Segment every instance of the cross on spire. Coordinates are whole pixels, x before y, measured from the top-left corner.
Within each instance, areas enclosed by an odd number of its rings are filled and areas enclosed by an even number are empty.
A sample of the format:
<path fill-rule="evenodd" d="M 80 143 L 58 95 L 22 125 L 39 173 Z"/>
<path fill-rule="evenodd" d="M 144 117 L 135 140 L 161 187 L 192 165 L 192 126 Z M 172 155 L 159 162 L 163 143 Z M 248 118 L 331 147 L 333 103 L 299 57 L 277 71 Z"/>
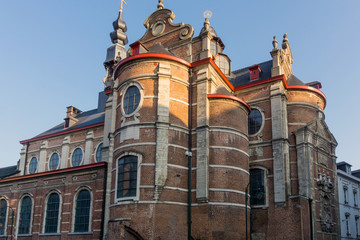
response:
<path fill-rule="evenodd" d="M 124 2 L 126 6 L 128 4 L 124 1 L 126 0 L 121 0 L 120 10 L 121 12 L 123 8 L 123 4 Z"/>

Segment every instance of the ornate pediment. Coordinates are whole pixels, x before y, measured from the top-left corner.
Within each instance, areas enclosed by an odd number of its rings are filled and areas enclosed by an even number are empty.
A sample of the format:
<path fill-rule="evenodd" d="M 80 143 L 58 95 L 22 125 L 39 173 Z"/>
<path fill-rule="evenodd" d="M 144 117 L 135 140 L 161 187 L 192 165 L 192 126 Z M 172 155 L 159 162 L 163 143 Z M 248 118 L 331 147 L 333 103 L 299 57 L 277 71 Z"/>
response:
<path fill-rule="evenodd" d="M 175 15 L 170 9 L 160 8 L 153 13 L 145 20 L 144 25 L 147 29 L 145 34 L 139 41 L 145 45 L 148 48 L 155 44 L 160 43 L 166 47 L 170 46 L 177 43 L 179 41 L 187 39 L 192 37 L 194 33 L 194 29 L 191 25 L 182 23 L 174 24 L 173 22 Z"/>

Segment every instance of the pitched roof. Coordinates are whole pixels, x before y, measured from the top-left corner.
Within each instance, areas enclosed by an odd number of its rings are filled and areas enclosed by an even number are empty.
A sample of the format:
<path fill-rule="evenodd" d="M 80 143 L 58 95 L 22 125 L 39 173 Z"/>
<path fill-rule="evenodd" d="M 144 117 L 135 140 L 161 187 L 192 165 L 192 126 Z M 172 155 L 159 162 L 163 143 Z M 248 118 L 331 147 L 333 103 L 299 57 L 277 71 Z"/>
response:
<path fill-rule="evenodd" d="M 13 165 L 15 166 L 4 167 L 6 168 L 0 168 L 0 179 L 5 179 L 3 178 L 9 177 L 16 174 L 20 172 L 17 168 L 17 165 Z"/>
<path fill-rule="evenodd" d="M 233 71 L 231 75 L 230 81 L 233 85 L 235 87 L 241 86 L 250 83 L 250 78 L 250 73 L 249 66 L 238 70 Z M 258 80 L 255 80 L 251 81 L 252 82 L 254 82 L 266 79 L 271 78 L 272 59 L 268 61 L 264 62 L 258 64 L 262 71 L 261 72 Z"/>

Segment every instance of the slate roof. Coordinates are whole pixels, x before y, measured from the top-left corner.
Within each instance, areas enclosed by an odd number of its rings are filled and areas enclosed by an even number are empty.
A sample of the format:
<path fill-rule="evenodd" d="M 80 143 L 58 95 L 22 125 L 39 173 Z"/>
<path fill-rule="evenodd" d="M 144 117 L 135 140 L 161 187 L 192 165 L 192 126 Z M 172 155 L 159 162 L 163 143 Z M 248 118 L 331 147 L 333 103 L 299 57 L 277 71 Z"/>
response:
<path fill-rule="evenodd" d="M 250 83 L 250 76 L 250 72 L 249 67 L 243 68 L 232 72 L 231 76 L 230 81 L 233 85 L 235 87 L 241 86 Z M 255 81 L 251 81 L 252 82 L 254 82 L 266 79 L 271 78 L 272 59 L 268 61 L 258 64 L 262 71 L 260 74 L 259 79 Z"/>
<path fill-rule="evenodd" d="M 16 174 L 20 172 L 17 168 L 17 165 L 13 166 L 11 166 L 3 168 L 0 168 L 0 179 L 5 179 L 3 178 L 9 177 Z"/>
<path fill-rule="evenodd" d="M 158 43 L 152 46 L 148 49 L 149 51 L 147 52 L 152 53 L 156 53 L 165 54 L 173 56 L 177 56 L 174 54 L 169 50 L 162 45 L 163 44 Z"/>
<path fill-rule="evenodd" d="M 104 122 L 105 115 L 105 111 L 99 112 L 98 113 L 98 109 L 94 109 L 94 110 L 87 111 L 82 113 L 75 117 L 79 120 L 76 124 L 68 128 L 64 128 L 64 122 L 63 122 L 52 128 L 34 137 L 36 138 L 40 137 L 54 134 L 63 132 L 92 125 Z"/>

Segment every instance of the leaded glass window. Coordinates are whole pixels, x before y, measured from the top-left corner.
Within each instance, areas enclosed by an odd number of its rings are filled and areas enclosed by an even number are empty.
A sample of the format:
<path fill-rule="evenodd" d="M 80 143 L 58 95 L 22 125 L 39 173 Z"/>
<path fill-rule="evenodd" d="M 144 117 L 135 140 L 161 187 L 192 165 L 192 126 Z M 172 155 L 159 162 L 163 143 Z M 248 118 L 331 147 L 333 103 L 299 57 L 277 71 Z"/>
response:
<path fill-rule="evenodd" d="M 83 153 L 81 149 L 79 148 L 78 148 L 73 152 L 72 159 L 72 166 L 75 167 L 80 165 L 82 161 L 83 155 Z"/>
<path fill-rule="evenodd" d="M 230 63 L 227 57 L 226 57 L 222 55 L 218 55 L 215 60 L 215 62 L 220 69 L 225 75 L 229 75 L 230 73 Z"/>
<path fill-rule="evenodd" d="M 259 110 L 255 109 L 251 109 L 251 111 L 248 118 L 248 134 L 251 135 L 256 134 L 260 129 L 262 125 L 262 116 Z"/>
<path fill-rule="evenodd" d="M 32 201 L 30 197 L 28 196 L 27 196 L 22 199 L 21 206 L 20 215 L 18 231 L 19 234 L 30 234 L 30 225 L 32 210 Z"/>
<path fill-rule="evenodd" d="M 58 229 L 59 208 L 60 204 L 60 198 L 58 194 L 56 193 L 51 193 L 51 194 L 48 199 L 47 204 L 46 212 L 45 227 L 45 233 L 57 233 Z"/>
<path fill-rule="evenodd" d="M 137 157 L 135 156 L 126 156 L 119 159 L 118 164 L 118 170 L 117 191 L 117 198 L 131 197 L 135 197 L 136 195 L 137 183 Z"/>
<path fill-rule="evenodd" d="M 0 235 L 5 235 L 6 224 L 7 210 L 7 204 L 6 200 L 2 199 L 0 201 Z"/>
<path fill-rule="evenodd" d="M 102 148 L 103 144 L 101 143 L 98 147 L 96 153 L 96 162 L 101 162 L 102 160 Z"/>
<path fill-rule="evenodd" d="M 53 153 L 55 154 L 52 154 L 51 159 L 50 157 L 49 168 L 51 170 L 56 170 L 58 168 L 59 162 L 59 155 L 57 153 Z"/>
<path fill-rule="evenodd" d="M 140 101 L 140 93 L 139 89 L 135 86 L 132 86 L 128 88 L 125 94 L 123 102 L 123 109 L 126 115 L 131 114 L 136 110 L 139 105 Z"/>
<path fill-rule="evenodd" d="M 76 205 L 75 221 L 74 232 L 88 232 L 89 230 L 90 211 L 91 201 L 91 196 L 89 191 L 87 190 L 81 190 L 77 196 Z"/>
<path fill-rule="evenodd" d="M 251 169 L 250 172 L 250 196 L 251 196 L 250 200 L 250 204 L 254 206 L 255 205 L 265 205 L 265 195 L 264 176 L 264 170 L 260 169 Z"/>
<path fill-rule="evenodd" d="M 32 174 L 36 172 L 38 166 L 38 162 L 36 157 L 33 157 L 30 162 L 29 167 L 29 173 Z"/>

